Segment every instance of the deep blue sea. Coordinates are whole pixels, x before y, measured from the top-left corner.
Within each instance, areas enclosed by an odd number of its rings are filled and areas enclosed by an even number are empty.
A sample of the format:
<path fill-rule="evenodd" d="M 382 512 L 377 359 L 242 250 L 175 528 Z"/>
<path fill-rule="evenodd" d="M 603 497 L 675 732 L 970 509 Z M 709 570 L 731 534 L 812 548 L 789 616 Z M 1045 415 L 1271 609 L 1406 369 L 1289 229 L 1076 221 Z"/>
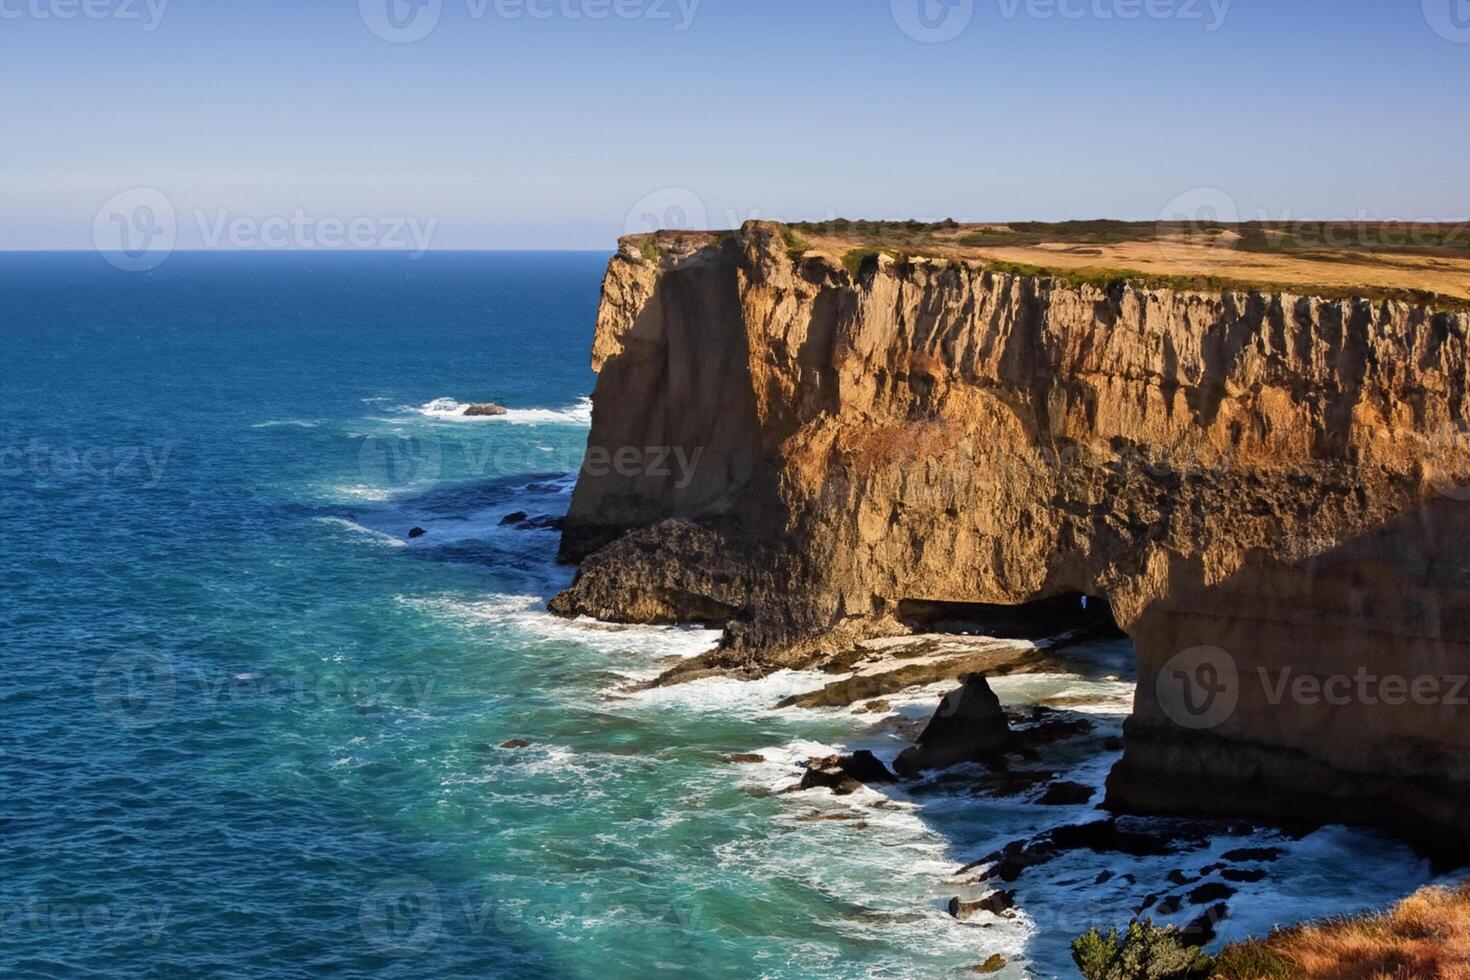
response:
<path fill-rule="evenodd" d="M 781 795 L 798 759 L 849 744 L 897 752 L 896 734 L 850 712 L 772 711 L 778 693 L 812 688 L 812 678 L 784 673 L 752 685 L 720 680 L 628 697 L 618 686 L 713 645 L 710 631 L 614 627 L 548 618 L 543 605 L 572 575 L 554 562 L 558 533 L 542 525 L 565 511 L 590 422 L 588 353 L 605 255 L 584 253 L 275 254 L 177 254 L 151 273 L 122 273 L 90 254 L 0 255 L 0 977 L 776 977 L 941 977 L 1002 952 L 1014 976 L 1066 974 L 1066 940 L 1096 922 L 1127 922 L 1131 891 L 1092 884 L 1102 868 L 1134 875 L 1141 893 L 1182 861 L 1082 854 L 1026 885 L 1018 919 L 957 923 L 944 910 L 955 867 L 1018 835 L 1087 813 L 952 794 Z M 1244 887 L 1231 931 L 1387 901 L 1426 879 L 1428 870 L 1397 844 L 1331 828 L 1292 842 L 1265 882 Z M 1010 703 L 1092 691 L 1101 726 L 1119 724 L 1132 690 L 1126 651 L 1099 651 L 1097 671 L 997 685 Z M 462 404 L 490 399 L 513 409 L 502 419 L 464 419 Z M 1099 782 L 1112 759 L 1075 759 L 1075 777 Z M 727 753 L 763 752 L 764 765 L 732 766 Z"/>

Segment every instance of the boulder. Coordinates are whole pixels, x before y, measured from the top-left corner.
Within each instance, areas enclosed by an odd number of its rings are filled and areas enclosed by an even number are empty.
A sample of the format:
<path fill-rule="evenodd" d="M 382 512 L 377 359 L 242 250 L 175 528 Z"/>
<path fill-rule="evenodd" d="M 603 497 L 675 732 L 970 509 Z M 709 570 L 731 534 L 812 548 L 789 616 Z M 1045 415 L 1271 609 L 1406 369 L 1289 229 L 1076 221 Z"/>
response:
<path fill-rule="evenodd" d="M 502 416 L 508 414 L 508 410 L 504 407 L 493 403 L 478 403 L 467 406 L 462 414 L 466 417 L 487 417 Z"/>
<path fill-rule="evenodd" d="M 948 912 L 955 918 L 962 921 L 966 920 L 981 912 L 985 912 L 1008 918 L 1014 917 L 1014 904 L 1015 892 L 996 890 L 978 901 L 966 902 L 957 897 L 951 899 L 948 905 Z"/>
<path fill-rule="evenodd" d="M 1088 803 L 1095 794 L 1095 790 L 1091 787 L 1073 782 L 1060 781 L 1051 783 L 1044 794 L 1038 799 L 1038 803 L 1044 805 L 1078 805 Z"/>
<path fill-rule="evenodd" d="M 997 698 L 982 675 L 972 674 L 963 678 L 963 685 L 946 696 L 914 746 L 904 751 L 894 763 L 899 774 L 911 776 L 925 770 L 945 768 L 963 762 L 983 760 L 1007 745 L 1010 734 L 1006 718 Z"/>
<path fill-rule="evenodd" d="M 806 771 L 797 787 L 802 790 L 822 787 L 832 789 L 836 795 L 848 795 L 865 784 L 893 782 L 896 778 L 870 751 L 860 750 L 852 754 L 807 760 Z"/>

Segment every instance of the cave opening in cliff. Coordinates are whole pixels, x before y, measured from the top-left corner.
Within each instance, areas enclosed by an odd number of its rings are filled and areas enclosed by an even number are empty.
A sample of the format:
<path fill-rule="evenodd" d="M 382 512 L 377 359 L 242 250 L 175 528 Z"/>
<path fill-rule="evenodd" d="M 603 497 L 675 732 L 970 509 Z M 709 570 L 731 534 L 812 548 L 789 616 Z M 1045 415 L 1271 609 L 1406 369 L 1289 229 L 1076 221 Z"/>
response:
<path fill-rule="evenodd" d="M 908 599 L 898 602 L 897 617 L 907 626 L 919 632 L 987 635 L 996 637 L 1033 640 L 1075 631 L 1098 637 L 1123 637 L 1106 598 L 1071 592 L 1017 605 Z"/>

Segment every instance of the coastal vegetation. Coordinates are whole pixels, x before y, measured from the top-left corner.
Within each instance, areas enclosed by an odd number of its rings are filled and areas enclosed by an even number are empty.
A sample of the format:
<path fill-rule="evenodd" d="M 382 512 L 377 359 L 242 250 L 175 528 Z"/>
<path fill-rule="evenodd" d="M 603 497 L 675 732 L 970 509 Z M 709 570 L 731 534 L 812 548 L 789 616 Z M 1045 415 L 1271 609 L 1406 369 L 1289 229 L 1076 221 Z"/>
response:
<path fill-rule="evenodd" d="M 1385 912 L 1327 919 L 1277 930 L 1267 937 L 1228 945 L 1213 960 L 1196 947 L 1187 945 L 1178 929 L 1154 926 L 1149 920 L 1133 921 L 1125 930 L 1091 931 L 1072 942 L 1073 958 L 1084 980 L 1350 980 L 1432 980 L 1470 976 L 1470 882 L 1451 887 L 1428 887 L 1410 896 Z"/>

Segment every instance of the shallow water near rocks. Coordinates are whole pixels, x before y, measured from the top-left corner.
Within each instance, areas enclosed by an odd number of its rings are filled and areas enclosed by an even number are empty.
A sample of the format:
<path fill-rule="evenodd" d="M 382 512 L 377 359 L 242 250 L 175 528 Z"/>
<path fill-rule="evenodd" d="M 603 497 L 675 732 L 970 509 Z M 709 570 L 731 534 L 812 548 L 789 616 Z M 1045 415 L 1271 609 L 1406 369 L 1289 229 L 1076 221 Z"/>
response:
<path fill-rule="evenodd" d="M 1123 924 L 1146 894 L 1188 892 L 1167 882 L 1243 847 L 1280 846 L 1260 882 L 1236 884 L 1222 940 L 1300 918 L 1380 905 L 1428 879 L 1428 869 L 1397 843 L 1336 827 L 1293 841 L 1272 833 L 1208 839 L 1193 850 L 1156 858 L 1073 851 L 1017 880 L 1017 918 L 951 919 L 947 899 L 985 894 L 953 877 L 959 867 L 1015 839 L 1104 816 L 1088 806 L 1039 807 L 1034 796 L 979 798 L 963 779 L 835 797 L 824 791 L 786 794 L 804 758 L 865 746 L 889 762 L 904 747 L 894 716 L 770 707 L 831 678 L 785 672 L 751 684 L 716 679 L 628 695 L 623 685 L 715 643 L 711 631 L 614 627 L 548 618 L 543 604 L 572 574 L 554 563 L 557 532 L 501 520 L 564 514 L 586 434 L 590 347 L 602 254 L 431 254 L 417 262 L 393 255 L 177 255 L 151 274 L 122 274 L 89 255 L 0 255 L 0 324 L 8 365 L 0 397 L 3 677 L 0 681 L 0 975 L 29 977 L 318 976 L 644 977 L 653 975 L 932 977 L 1005 955 L 1010 975 L 1069 976 L 1068 941 L 1091 925 Z M 1127 644 L 1111 644 L 1067 675 L 997 678 L 994 688 L 1007 706 L 1056 699 L 1113 733 L 1126 713 L 1132 682 Z M 1065 748 L 1048 761 L 1062 778 L 1100 786 L 1114 754 Z M 921 724 L 940 688 L 888 699 L 896 716 Z M 466 419 L 454 407 L 485 400 L 511 407 L 507 417 Z M 759 753 L 762 763 L 730 764 L 729 753 Z"/>

